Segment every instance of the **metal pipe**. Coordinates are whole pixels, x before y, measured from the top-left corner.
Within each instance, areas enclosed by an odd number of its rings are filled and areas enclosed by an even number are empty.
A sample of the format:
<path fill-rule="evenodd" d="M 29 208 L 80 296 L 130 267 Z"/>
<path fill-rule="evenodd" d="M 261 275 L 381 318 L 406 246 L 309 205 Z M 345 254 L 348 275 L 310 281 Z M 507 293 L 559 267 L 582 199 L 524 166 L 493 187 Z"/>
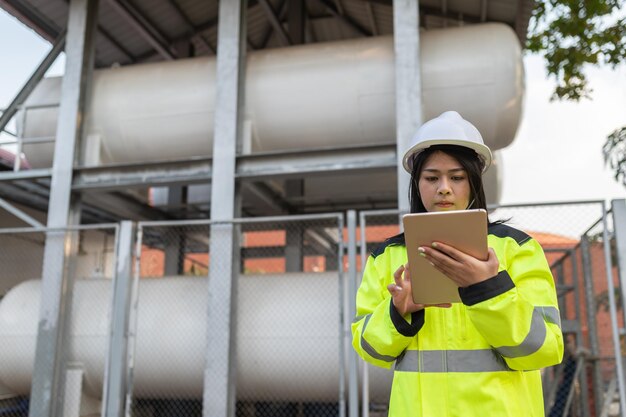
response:
<path fill-rule="evenodd" d="M 343 216 L 338 217 L 338 228 L 339 232 L 338 245 L 338 258 L 339 280 L 338 284 L 339 304 L 339 377 L 339 390 L 338 401 L 339 417 L 346 417 L 345 383 L 346 379 L 345 374 L 345 365 L 346 359 L 344 326 L 346 319 L 344 310 L 345 294 L 344 288 L 345 276 L 343 257 L 344 253 L 344 246 L 343 235 L 344 223 Z"/>
<path fill-rule="evenodd" d="M 581 250 L 584 284 L 584 291 L 586 307 L 586 317 L 591 355 L 593 358 L 593 385 L 595 410 L 596 416 L 600 411 L 600 403 L 603 393 L 601 368 L 599 358 L 599 345 L 595 314 L 596 314 L 595 292 L 593 283 L 593 279 L 590 250 L 588 237 L 585 233 L 581 238 Z"/>
<path fill-rule="evenodd" d="M 620 416 L 626 417 L 626 390 L 624 378 L 624 372 L 618 324 L 612 269 L 611 252 L 608 230 L 607 211 L 603 205 L 603 238 L 607 283 L 612 331 L 615 359 L 616 364 L 620 403 Z"/>
<path fill-rule="evenodd" d="M 347 284 L 348 282 L 348 313 L 345 322 L 345 329 L 348 349 L 349 371 L 349 417 L 358 417 L 358 357 L 356 353 L 349 342 L 351 334 L 350 325 L 352 320 L 356 315 L 356 301 L 357 279 L 356 254 L 356 243 L 357 239 L 356 228 L 357 219 L 355 210 L 350 210 L 347 212 L 348 252 L 348 263 L 349 267 Z"/>

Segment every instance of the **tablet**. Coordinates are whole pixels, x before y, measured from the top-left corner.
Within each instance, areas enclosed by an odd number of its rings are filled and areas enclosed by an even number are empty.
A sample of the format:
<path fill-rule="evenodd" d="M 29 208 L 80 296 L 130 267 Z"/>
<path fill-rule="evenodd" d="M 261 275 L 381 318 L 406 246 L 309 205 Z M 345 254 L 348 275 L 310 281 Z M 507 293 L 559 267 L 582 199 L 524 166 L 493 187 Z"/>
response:
<path fill-rule="evenodd" d="M 415 303 L 426 304 L 449 303 L 461 302 L 456 284 L 435 268 L 423 257 L 418 254 L 418 247 L 423 246 L 429 246 L 435 241 L 448 244 L 477 258 L 485 260 L 488 258 L 487 236 L 487 213 L 484 209 L 418 213 L 403 215 L 404 233 L 412 285 L 413 299 Z"/>

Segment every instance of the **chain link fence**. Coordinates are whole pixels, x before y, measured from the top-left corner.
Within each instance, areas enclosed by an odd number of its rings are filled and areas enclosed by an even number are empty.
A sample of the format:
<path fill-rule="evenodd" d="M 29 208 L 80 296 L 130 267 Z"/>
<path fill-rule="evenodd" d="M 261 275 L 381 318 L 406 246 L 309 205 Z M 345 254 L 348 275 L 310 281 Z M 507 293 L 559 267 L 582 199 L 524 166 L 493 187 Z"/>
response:
<path fill-rule="evenodd" d="M 343 303 L 341 253 L 343 253 L 342 215 L 292 216 L 280 218 L 239 219 L 228 223 L 211 221 L 142 223 L 138 225 L 137 288 L 137 303 L 131 351 L 132 382 L 130 388 L 133 416 L 202 416 L 203 401 L 221 401 L 212 397 L 219 389 L 203 385 L 221 382 L 204 379 L 208 340 L 225 336 L 219 328 L 207 328 L 208 299 L 218 304 L 226 301 L 209 294 L 209 279 L 226 280 L 235 279 L 233 305 L 236 310 L 236 322 L 232 327 L 236 350 L 234 361 L 236 388 L 236 415 L 241 416 L 302 416 L 321 417 L 338 415 L 343 396 L 341 390 L 345 384 L 340 307 Z M 232 274 L 225 262 L 212 261 L 212 255 L 219 256 L 228 250 L 228 238 L 212 243 L 210 235 L 221 236 L 216 230 L 225 226 L 233 226 Z"/>
<path fill-rule="evenodd" d="M 489 214 L 490 221 L 505 220 L 508 225 L 527 232 L 542 245 L 553 273 L 557 290 L 566 347 L 565 357 L 562 364 L 543 370 L 545 408 L 547 416 L 599 416 L 603 406 L 610 407 L 610 401 L 605 401 L 606 393 L 615 377 L 615 354 L 609 306 L 607 271 L 607 261 L 605 240 L 612 237 L 611 217 L 606 215 L 603 202 L 582 202 L 492 207 Z M 400 232 L 400 214 L 395 210 L 360 212 L 361 267 L 366 256 L 387 238 Z M 362 404 L 363 416 L 386 415 L 391 382 L 392 372 L 363 364 L 363 381 Z M 612 276 L 614 288 L 619 288 L 617 272 L 614 266 Z M 623 328 L 623 314 L 619 314 L 618 328 Z M 616 265 L 614 258 L 611 264 Z"/>
<path fill-rule="evenodd" d="M 32 375 L 37 372 L 34 365 L 41 300 L 55 295 L 43 293 L 42 276 L 65 272 L 68 284 L 64 289 L 60 309 L 65 305 L 70 305 L 67 315 L 68 321 L 64 335 L 64 350 L 62 354 L 66 365 L 78 378 L 65 377 L 66 407 L 77 397 L 83 415 L 99 415 L 109 328 L 111 279 L 114 275 L 117 225 L 102 225 L 95 227 L 83 226 L 60 230 L 23 228 L 17 229 L 0 229 L 0 416 L 28 416 Z M 51 248 L 49 258 L 44 265 L 44 254 L 47 242 Z M 61 264 L 64 258 L 68 260 L 66 265 Z M 53 239 L 57 242 L 56 246 L 51 244 Z"/>

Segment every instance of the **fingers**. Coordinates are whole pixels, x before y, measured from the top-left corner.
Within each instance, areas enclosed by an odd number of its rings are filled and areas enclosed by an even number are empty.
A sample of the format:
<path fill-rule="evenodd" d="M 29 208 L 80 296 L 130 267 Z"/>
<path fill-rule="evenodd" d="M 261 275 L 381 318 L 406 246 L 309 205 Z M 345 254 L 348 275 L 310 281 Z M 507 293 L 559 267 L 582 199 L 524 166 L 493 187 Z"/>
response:
<path fill-rule="evenodd" d="M 433 243 L 433 247 L 422 246 L 418 248 L 420 255 L 424 256 L 433 266 L 443 272 L 442 268 L 446 269 L 453 268 L 458 268 L 462 263 L 461 258 L 469 256 L 447 245 L 439 243 Z M 452 256 L 453 254 L 457 256 Z"/>
<path fill-rule="evenodd" d="M 406 266 L 402 265 L 394 272 L 394 279 L 395 283 L 398 287 L 402 288 L 402 280 L 403 282 L 402 274 L 404 271 Z"/>

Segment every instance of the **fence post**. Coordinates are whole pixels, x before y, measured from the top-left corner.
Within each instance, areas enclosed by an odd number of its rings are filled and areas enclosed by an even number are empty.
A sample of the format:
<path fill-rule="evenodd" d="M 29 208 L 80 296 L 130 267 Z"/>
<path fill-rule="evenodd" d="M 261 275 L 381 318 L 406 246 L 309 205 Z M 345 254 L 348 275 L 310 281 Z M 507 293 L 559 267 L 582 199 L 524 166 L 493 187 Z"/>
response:
<path fill-rule="evenodd" d="M 112 286 L 111 318 L 108 353 L 106 363 L 103 387 L 102 417 L 120 417 L 124 414 L 127 383 L 128 333 L 132 279 L 132 258 L 134 231 L 134 224 L 130 221 L 123 221 L 120 225 L 116 248 L 116 271 Z"/>
<path fill-rule="evenodd" d="M 348 275 L 348 319 L 346 320 L 346 336 L 349 342 L 351 339 L 350 324 L 356 314 L 356 287 L 357 283 L 356 246 L 357 235 L 356 228 L 356 212 L 352 210 L 347 211 L 348 241 L 348 262 L 349 266 Z M 358 417 L 358 358 L 350 343 L 348 343 L 348 355 L 349 365 L 348 363 L 349 375 L 348 396 L 349 417 Z"/>

